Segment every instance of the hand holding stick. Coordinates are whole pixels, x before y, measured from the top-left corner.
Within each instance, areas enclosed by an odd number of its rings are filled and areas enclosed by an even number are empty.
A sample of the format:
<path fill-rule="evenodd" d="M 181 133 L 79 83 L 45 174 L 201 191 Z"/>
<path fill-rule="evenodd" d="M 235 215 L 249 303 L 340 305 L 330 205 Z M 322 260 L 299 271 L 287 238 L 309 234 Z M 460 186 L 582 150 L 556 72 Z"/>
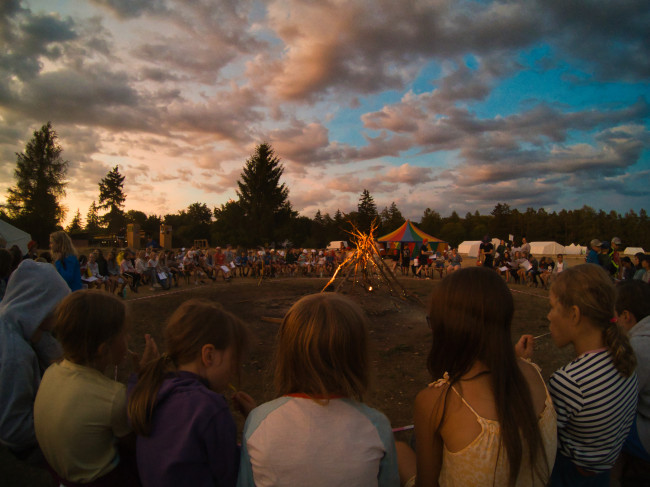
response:
<path fill-rule="evenodd" d="M 535 338 L 531 335 L 522 335 L 521 337 L 515 346 L 515 352 L 516 356 L 520 357 L 527 360 L 532 359 L 534 348 L 534 342 Z"/>

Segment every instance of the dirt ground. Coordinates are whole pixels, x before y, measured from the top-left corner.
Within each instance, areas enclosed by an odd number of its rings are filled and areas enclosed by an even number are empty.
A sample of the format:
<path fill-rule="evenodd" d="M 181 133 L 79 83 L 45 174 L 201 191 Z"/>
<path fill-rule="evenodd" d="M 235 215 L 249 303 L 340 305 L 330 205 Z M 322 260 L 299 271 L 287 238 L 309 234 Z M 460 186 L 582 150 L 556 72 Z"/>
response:
<path fill-rule="evenodd" d="M 295 301 L 306 294 L 319 292 L 327 282 L 326 278 L 281 278 L 260 281 L 252 278 L 237 278 L 228 283 L 221 281 L 198 286 L 184 284 L 169 291 L 150 291 L 144 287 L 139 294 L 131 293 L 126 297 L 132 324 L 131 349 L 139 353 L 143 350 L 145 332 L 152 334 L 163 352 L 162 331 L 165 321 L 182 302 L 192 297 L 200 297 L 217 301 L 247 323 L 253 335 L 252 347 L 243 365 L 240 388 L 253 396 L 259 404 L 274 398 L 272 379 L 272 361 L 275 336 L 280 324 L 264 318 L 281 318 Z M 371 319 L 370 348 L 372 368 L 371 388 L 365 402 L 385 413 L 395 428 L 412 424 L 412 405 L 417 392 L 430 382 L 425 363 L 430 344 L 430 331 L 425 321 L 426 312 L 423 306 L 410 300 L 404 301 L 390 297 L 380 289 L 376 292 L 355 291 L 347 293 L 362 306 Z M 548 332 L 548 291 L 517 285 L 511 285 L 515 303 L 515 313 L 512 332 L 514 343 L 524 332 L 538 336 Z M 29 486 L 48 485 L 48 478 L 39 472 L 15 463 L 6 451 L 0 451 L 0 485 L 8 487 L 12 485 Z M 556 349 L 548 335 L 537 340 L 535 359 L 547 380 L 553 371 L 571 359 L 571 349 Z M 439 283 L 441 279 L 425 280 L 400 276 L 400 281 L 407 290 L 425 302 L 434 286 Z M 125 381 L 131 371 L 126 363 L 119 371 L 119 379 Z M 243 419 L 238 414 L 234 414 L 241 430 Z M 408 433 L 399 433 L 400 438 L 407 438 Z"/>

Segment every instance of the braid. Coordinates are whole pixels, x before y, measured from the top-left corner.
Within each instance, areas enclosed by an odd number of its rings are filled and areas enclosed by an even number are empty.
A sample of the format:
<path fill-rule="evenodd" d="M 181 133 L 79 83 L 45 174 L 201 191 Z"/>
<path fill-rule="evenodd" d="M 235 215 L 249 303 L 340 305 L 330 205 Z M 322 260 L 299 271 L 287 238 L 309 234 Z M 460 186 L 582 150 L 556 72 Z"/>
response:
<path fill-rule="evenodd" d="M 627 336 L 615 322 L 610 322 L 604 331 L 604 338 L 613 360 L 614 364 L 617 369 L 623 376 L 628 377 L 633 373 L 636 367 L 637 363 L 636 357 Z"/>

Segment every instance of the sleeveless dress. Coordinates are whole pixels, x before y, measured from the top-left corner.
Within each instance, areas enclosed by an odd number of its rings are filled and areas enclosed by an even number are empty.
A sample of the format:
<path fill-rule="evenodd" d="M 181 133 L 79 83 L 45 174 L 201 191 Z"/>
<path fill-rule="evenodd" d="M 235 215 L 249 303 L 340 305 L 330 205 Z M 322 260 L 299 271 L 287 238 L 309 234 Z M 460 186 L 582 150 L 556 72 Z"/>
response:
<path fill-rule="evenodd" d="M 508 485 L 509 473 L 509 465 L 504 447 L 499 449 L 500 437 L 500 426 L 498 421 L 481 417 L 452 385 L 451 388 L 460 398 L 465 405 L 475 416 L 481 427 L 481 433 L 468 445 L 457 452 L 451 452 L 443 445 L 443 458 L 439 481 L 440 487 L 493 486 L 503 486 Z M 557 444 L 557 437 L 556 414 L 548 391 L 545 385 L 546 393 L 545 405 L 538 422 L 546 457 L 547 466 L 541 465 L 541 472 L 535 472 L 528 463 L 526 448 L 522 453 L 522 462 L 516 483 L 517 487 L 546 486 L 554 464 Z M 536 369 L 539 373 L 537 366 L 532 364 Z"/>

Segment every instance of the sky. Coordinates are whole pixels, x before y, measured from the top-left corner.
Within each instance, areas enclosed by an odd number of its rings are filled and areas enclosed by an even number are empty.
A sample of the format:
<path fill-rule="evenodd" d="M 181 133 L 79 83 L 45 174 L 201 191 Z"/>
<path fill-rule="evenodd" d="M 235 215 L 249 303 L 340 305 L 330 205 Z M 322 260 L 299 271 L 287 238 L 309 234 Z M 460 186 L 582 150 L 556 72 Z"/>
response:
<path fill-rule="evenodd" d="M 215 208 L 237 197 L 236 186 L 246 161 L 262 141 L 270 143 L 281 161 L 292 207 L 303 215 L 355 211 L 363 190 L 368 188 L 380 211 L 394 201 L 405 217 L 418 221 L 427 207 L 447 217 L 451 212 L 488 214 L 499 201 L 513 208 L 578 209 L 585 205 L 608 211 L 650 210 L 650 3 L 646 0 L 525 0 L 521 1 L 405 0 L 3 0 L 0 4 L 0 204 L 15 181 L 16 152 L 22 152 L 34 131 L 51 120 L 68 163 L 66 205 L 68 222 L 78 209 L 84 218 L 92 201 L 98 201 L 98 183 L 116 164 L 125 178 L 126 208 L 158 215 L 177 212 L 198 201 Z"/>

